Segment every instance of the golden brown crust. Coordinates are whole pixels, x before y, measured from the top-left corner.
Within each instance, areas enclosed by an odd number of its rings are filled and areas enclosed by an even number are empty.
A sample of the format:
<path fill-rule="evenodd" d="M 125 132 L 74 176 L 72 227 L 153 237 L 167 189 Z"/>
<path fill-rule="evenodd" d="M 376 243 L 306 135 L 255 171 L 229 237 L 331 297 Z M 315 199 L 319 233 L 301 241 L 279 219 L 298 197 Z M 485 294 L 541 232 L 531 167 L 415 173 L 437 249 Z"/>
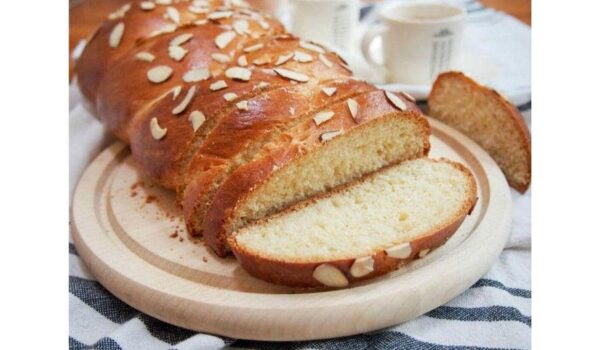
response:
<path fill-rule="evenodd" d="M 235 233 L 227 239 L 234 254 L 244 269 L 253 276 L 273 283 L 295 287 L 307 288 L 324 287 L 324 285 L 313 277 L 313 273 L 316 267 L 323 264 L 329 264 L 335 266 L 343 273 L 350 283 L 373 278 L 395 270 L 399 267 L 405 265 L 418 258 L 420 252 L 437 248 L 444 244 L 458 229 L 466 217 L 471 212 L 477 201 L 477 192 L 475 179 L 469 170 L 461 164 L 442 159 L 437 162 L 446 162 L 463 172 L 469 179 L 469 194 L 457 215 L 439 228 L 420 237 L 410 241 L 411 253 L 407 258 L 399 259 L 388 256 L 384 249 L 370 254 L 374 261 L 374 270 L 365 276 L 357 278 L 352 276 L 350 272 L 351 267 L 357 257 L 353 258 L 325 261 L 303 262 L 285 261 L 258 255 L 247 250 L 237 243 Z M 287 209 L 275 216 L 284 216 L 309 204 L 321 198 L 333 195 L 359 183 L 362 179 L 354 183 L 346 185 L 336 190 L 312 199 L 305 201 Z M 269 219 L 260 221 L 255 225 L 265 225 Z M 376 172 L 368 176 L 378 176 Z"/>
<path fill-rule="evenodd" d="M 452 71 L 440 74 L 434 83 L 428 101 L 430 113 L 436 118 L 441 117 L 432 112 L 432 104 L 441 89 L 445 80 L 457 79 L 467 84 L 472 90 L 476 90 L 484 94 L 490 98 L 498 102 L 510 117 L 511 121 L 519 135 L 520 148 L 527 154 L 525 167 L 528 173 L 525 181 L 520 181 L 516 179 L 505 169 L 503 170 L 510 185 L 517 190 L 522 193 L 526 192 L 530 184 L 531 178 L 531 139 L 528 127 L 518 109 L 503 96 L 495 90 L 486 87 L 479 84 L 461 72 Z M 453 125 L 464 132 L 466 131 L 459 125 Z"/>
<path fill-rule="evenodd" d="M 298 134 L 282 138 L 282 143 L 277 149 L 260 159 L 245 164 L 232 173 L 219 188 L 206 213 L 203 224 L 203 234 L 206 244 L 214 250 L 219 256 L 226 256 L 229 250 L 226 241 L 226 237 L 231 231 L 230 225 L 236 207 L 254 190 L 276 172 L 293 161 L 314 150 L 327 144 L 320 141 L 319 136 L 324 132 L 330 130 L 342 130 L 347 133 L 359 128 L 360 125 L 364 125 L 377 120 L 384 122 L 386 118 L 406 118 L 414 121 L 420 125 L 425 145 L 422 156 L 426 156 L 429 149 L 428 137 L 430 132 L 429 125 L 416 106 L 402 97 L 409 108 L 407 112 L 400 112 L 390 104 L 382 91 L 376 91 L 354 98 L 361 107 L 356 122 L 351 116 L 344 102 L 331 109 L 336 112 L 334 118 L 326 123 L 318 126 L 311 122 L 306 123 Z"/>
<path fill-rule="evenodd" d="M 158 5 L 152 11 L 145 11 L 140 8 L 140 1 L 131 2 L 130 7 L 121 18 L 108 19 L 101 25 L 88 42 L 85 49 L 77 61 L 75 69 L 82 94 L 94 108 L 97 103 L 98 89 L 106 74 L 112 70 L 113 63 L 119 58 L 128 53 L 138 45 L 154 41 L 158 36 L 153 38 L 153 33 L 174 24 L 173 20 L 165 17 L 167 6 Z M 194 21 L 204 19 L 207 14 L 195 14 L 189 10 L 190 2 L 179 2 L 169 5 L 177 10 L 180 16 L 180 25 L 184 26 Z M 125 28 L 119 45 L 115 48 L 110 48 L 107 43 L 114 26 L 122 22 Z M 283 26 L 277 21 L 265 16 L 264 20 L 270 24 L 269 33 L 275 34 L 284 32 Z M 212 0 L 210 4 L 213 10 L 224 5 L 224 1 Z M 210 21 L 216 23 L 230 24 L 231 19 L 224 19 L 217 21 Z M 119 130 L 115 130 L 121 138 L 128 136 Z M 245 11 L 241 9 L 234 9 L 237 15 L 241 15 L 239 11 Z"/>

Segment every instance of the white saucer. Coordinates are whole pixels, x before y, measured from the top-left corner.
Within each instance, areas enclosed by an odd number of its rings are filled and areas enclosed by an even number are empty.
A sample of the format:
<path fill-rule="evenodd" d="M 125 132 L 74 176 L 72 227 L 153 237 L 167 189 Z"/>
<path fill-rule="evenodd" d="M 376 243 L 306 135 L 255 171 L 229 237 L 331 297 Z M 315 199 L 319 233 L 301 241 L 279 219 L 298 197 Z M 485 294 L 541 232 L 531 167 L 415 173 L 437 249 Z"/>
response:
<path fill-rule="evenodd" d="M 492 61 L 488 60 L 484 57 L 473 55 L 475 54 L 465 53 L 462 59 L 461 65 L 454 70 L 461 71 L 480 83 L 487 85 L 491 85 L 491 83 L 498 74 L 498 70 L 496 66 Z M 377 83 L 376 85 L 381 88 L 392 91 L 403 91 L 408 93 L 418 100 L 424 100 L 428 97 L 432 87 L 432 84 L 417 85 L 415 84 L 407 84 L 399 82 L 394 82 L 390 83 Z"/>

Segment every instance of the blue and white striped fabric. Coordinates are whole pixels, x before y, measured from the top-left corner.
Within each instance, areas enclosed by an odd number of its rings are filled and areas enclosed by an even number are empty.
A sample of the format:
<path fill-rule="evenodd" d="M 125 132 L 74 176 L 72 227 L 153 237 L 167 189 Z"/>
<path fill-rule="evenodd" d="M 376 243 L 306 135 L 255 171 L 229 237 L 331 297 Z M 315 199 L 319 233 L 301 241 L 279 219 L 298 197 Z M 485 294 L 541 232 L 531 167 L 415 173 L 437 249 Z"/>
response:
<path fill-rule="evenodd" d="M 70 311 L 69 344 L 71 349 L 146 349 L 181 349 L 249 348 L 256 349 L 416 349 L 529 349 L 531 342 L 531 287 L 530 274 L 531 256 L 530 191 L 522 196 L 513 190 L 513 224 L 511 237 L 504 251 L 489 273 L 454 300 L 410 322 L 383 330 L 349 337 L 319 341 L 280 343 L 247 341 L 194 332 L 167 324 L 144 314 L 122 302 L 102 287 L 86 269 L 73 244 L 69 242 L 69 301 Z M 104 148 L 113 141 L 97 121 L 81 107 L 79 93 L 71 86 L 70 97 L 70 184 L 71 198 L 78 179 L 89 162 Z M 515 20 L 501 13 L 483 7 L 475 1 L 468 1 L 469 21 L 482 29 L 482 33 L 494 33 L 494 42 L 505 33 L 523 32 L 523 26 Z M 518 106 L 526 118 L 530 122 L 530 90 L 527 86 L 511 91 L 504 91 Z M 523 72 L 515 72 L 515 80 L 529 75 L 529 62 L 522 62 Z M 530 37 L 529 33 L 517 44 L 529 51 Z M 363 9 L 364 16 L 369 9 Z"/>

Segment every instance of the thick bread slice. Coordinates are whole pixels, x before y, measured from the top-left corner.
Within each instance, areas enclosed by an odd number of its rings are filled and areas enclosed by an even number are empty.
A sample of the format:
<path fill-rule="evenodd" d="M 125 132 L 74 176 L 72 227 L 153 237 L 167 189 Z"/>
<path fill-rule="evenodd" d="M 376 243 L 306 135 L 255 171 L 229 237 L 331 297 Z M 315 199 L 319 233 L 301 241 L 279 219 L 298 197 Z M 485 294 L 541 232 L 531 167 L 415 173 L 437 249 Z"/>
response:
<path fill-rule="evenodd" d="M 407 110 L 401 111 L 391 103 L 383 91 L 375 91 L 353 98 L 357 106 L 356 116 L 352 117 L 347 100 L 328 109 L 334 113 L 331 119 L 318 125 L 312 118 L 283 133 L 274 144 L 278 146 L 261 157 L 245 164 L 233 172 L 218 189 L 206 213 L 203 224 L 204 241 L 219 255 L 224 257 L 229 251 L 226 240 L 227 235 L 248 223 L 276 213 L 295 203 L 354 180 L 388 165 L 411 159 L 427 156 L 429 149 L 429 125 L 416 106 L 407 100 L 403 100 Z M 326 138 L 337 135 L 332 140 Z"/>
<path fill-rule="evenodd" d="M 134 47 L 147 41 L 152 41 L 154 37 L 164 35 L 158 33 L 162 31 L 168 34 L 174 31 L 173 27 L 192 26 L 203 22 L 206 17 L 212 11 L 225 5 L 225 0 L 212 0 L 207 3 L 211 10 L 205 14 L 193 13 L 189 2 L 174 2 L 167 6 L 157 4 L 153 10 L 142 10 L 139 0 L 125 5 L 113 13 L 96 31 L 89 39 L 85 49 L 77 61 L 75 69 L 77 74 L 78 84 L 83 95 L 91 106 L 95 107 L 99 93 L 98 89 L 106 74 L 110 72 L 115 60 L 126 54 L 130 54 Z M 227 25 L 231 25 L 235 19 L 247 19 L 252 30 L 268 36 L 285 32 L 283 25 L 278 21 L 267 16 L 255 16 L 251 18 L 244 14 L 249 10 L 242 8 L 233 8 L 234 13 L 232 17 L 208 21 L 209 26 L 213 23 Z M 109 39 L 115 27 L 122 22 L 124 28 L 121 39 L 116 47 L 108 47 Z M 168 6 L 175 9 L 179 15 L 179 23 L 174 23 L 173 19 L 165 16 Z M 260 20 L 262 25 L 256 27 L 253 19 Z M 204 23 L 197 28 L 204 27 Z"/>
<path fill-rule="evenodd" d="M 455 232 L 476 203 L 476 183 L 470 171 L 460 164 L 450 161 L 421 158 L 386 168 L 358 182 L 322 196 L 299 204 L 273 217 L 245 227 L 230 236 L 228 240 L 235 255 L 247 271 L 256 277 L 275 283 L 298 287 L 344 287 L 354 281 L 367 279 L 386 273 L 427 254 L 430 250 L 440 246 Z"/>
<path fill-rule="evenodd" d="M 466 134 L 486 150 L 495 160 L 503 171 L 510 185 L 522 193 L 526 192 L 531 180 L 531 148 L 529 131 L 519 111 L 496 91 L 480 85 L 460 72 L 449 72 L 439 75 L 434 84 L 428 102 L 430 115 L 452 126 Z"/>
<path fill-rule="evenodd" d="M 346 78 L 325 82 L 300 84 L 282 89 L 278 89 L 247 100 L 248 110 L 235 110 L 223 117 L 219 123 L 206 138 L 193 157 L 182 182 L 187 184 L 181 198 L 188 231 L 194 235 L 200 234 L 202 230 L 202 221 L 216 191 L 226 178 L 230 174 L 237 168 L 266 152 L 277 147 L 280 135 L 294 126 L 312 119 L 317 113 L 329 111 L 332 106 L 346 103 L 348 98 L 374 91 L 376 87 L 368 83 Z M 323 86 L 337 89 L 331 97 L 321 90 Z"/>

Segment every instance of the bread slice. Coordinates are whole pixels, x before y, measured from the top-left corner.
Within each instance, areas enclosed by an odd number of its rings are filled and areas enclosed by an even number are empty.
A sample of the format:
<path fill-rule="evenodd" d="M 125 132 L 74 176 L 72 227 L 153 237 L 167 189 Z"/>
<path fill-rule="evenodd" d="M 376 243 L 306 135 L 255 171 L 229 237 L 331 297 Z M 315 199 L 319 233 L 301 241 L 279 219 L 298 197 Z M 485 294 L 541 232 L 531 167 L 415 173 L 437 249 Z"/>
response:
<path fill-rule="evenodd" d="M 361 181 L 297 205 L 268 219 L 244 227 L 228 238 L 229 244 L 241 264 L 251 275 L 274 283 L 298 287 L 346 287 L 350 282 L 371 278 L 388 272 L 415 259 L 425 256 L 430 250 L 440 246 L 455 232 L 476 203 L 476 183 L 470 171 L 460 164 L 446 160 L 434 160 L 422 158 L 386 168 Z"/>
<path fill-rule="evenodd" d="M 461 131 L 478 143 L 493 157 L 503 171 L 510 185 L 522 193 L 526 192 L 531 180 L 531 148 L 529 131 L 520 113 L 513 105 L 494 90 L 480 85 L 460 72 L 449 72 L 439 75 L 434 84 L 428 100 L 429 115 Z"/>
<path fill-rule="evenodd" d="M 416 106 L 406 100 L 404 111 L 393 105 L 383 91 L 378 90 L 353 97 L 357 109 L 354 117 L 350 111 L 348 100 L 340 102 L 326 109 L 332 113 L 331 119 L 318 124 L 312 117 L 282 134 L 269 145 L 264 147 L 267 152 L 239 167 L 221 184 L 207 209 L 203 223 L 203 233 L 205 241 L 218 255 L 225 256 L 229 250 L 226 239 L 227 235 L 247 224 L 274 214 L 296 203 L 355 180 L 386 166 L 407 160 L 427 156 L 429 149 L 429 125 Z"/>

